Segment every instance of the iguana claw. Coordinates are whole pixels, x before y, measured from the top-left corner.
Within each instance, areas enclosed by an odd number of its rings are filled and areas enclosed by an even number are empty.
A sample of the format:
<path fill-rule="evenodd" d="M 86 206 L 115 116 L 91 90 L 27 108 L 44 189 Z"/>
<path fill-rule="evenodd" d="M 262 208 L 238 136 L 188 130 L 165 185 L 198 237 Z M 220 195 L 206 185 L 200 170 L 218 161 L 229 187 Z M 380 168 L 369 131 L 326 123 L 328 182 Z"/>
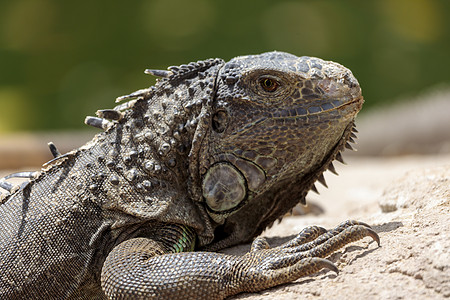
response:
<path fill-rule="evenodd" d="M 298 279 L 303 276 L 315 273 L 324 268 L 339 273 L 337 267 L 330 261 L 324 258 L 351 242 L 356 241 L 365 237 L 369 236 L 380 245 L 380 240 L 378 234 L 365 223 L 357 221 L 350 220 L 340 224 L 336 228 L 326 231 L 322 228 L 317 226 L 308 227 L 303 230 L 293 239 L 277 247 L 272 248 L 268 248 L 268 244 L 264 238 L 256 238 L 252 245 L 251 251 L 242 257 L 242 261 L 238 265 L 242 266 L 238 274 L 243 274 L 242 278 L 237 280 L 241 283 L 238 292 L 248 292 L 261 290 Z"/>

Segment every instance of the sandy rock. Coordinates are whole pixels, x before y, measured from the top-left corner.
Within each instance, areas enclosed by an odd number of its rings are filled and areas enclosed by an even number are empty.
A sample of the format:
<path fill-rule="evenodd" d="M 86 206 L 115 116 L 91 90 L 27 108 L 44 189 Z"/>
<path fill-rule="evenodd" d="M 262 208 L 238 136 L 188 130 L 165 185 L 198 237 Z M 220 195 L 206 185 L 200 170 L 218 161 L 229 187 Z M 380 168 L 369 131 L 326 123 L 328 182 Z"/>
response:
<path fill-rule="evenodd" d="M 313 224 L 331 227 L 338 224 L 351 214 L 356 219 L 369 222 L 380 235 L 381 247 L 377 247 L 376 243 L 367 238 L 347 246 L 329 257 L 341 271 L 338 275 L 328 271 L 323 271 L 317 274 L 299 279 L 293 283 L 280 286 L 258 293 L 243 293 L 231 299 L 442 299 L 450 297 L 450 156 L 432 158 L 420 157 L 398 158 L 395 164 L 392 160 L 380 159 L 371 161 L 366 159 L 354 160 L 355 166 L 344 178 L 332 180 L 339 182 L 336 197 L 344 202 L 344 206 L 331 205 L 333 212 L 327 209 L 330 200 L 323 202 L 325 213 L 319 216 L 289 217 L 264 233 L 273 247 L 292 238 L 302 227 Z M 248 245 L 225 250 L 226 253 L 242 254 L 248 251 Z M 367 195 L 369 190 L 375 195 L 364 201 L 357 202 L 355 196 Z M 348 194 L 354 184 L 361 184 L 359 188 Z M 321 203 L 322 199 L 318 196 L 315 200 Z M 333 190 L 331 180 L 328 185 Z M 368 166 L 372 172 L 366 172 Z M 338 218 L 339 214 L 345 217 Z"/>

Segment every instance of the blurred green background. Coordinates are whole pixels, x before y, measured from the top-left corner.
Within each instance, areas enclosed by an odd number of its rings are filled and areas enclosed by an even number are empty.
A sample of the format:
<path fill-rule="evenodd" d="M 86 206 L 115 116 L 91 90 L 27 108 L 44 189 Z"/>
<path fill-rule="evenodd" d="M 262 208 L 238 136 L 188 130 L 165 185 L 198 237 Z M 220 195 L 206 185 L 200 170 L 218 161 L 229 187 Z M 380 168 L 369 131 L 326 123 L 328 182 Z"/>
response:
<path fill-rule="evenodd" d="M 0 132 L 83 128 L 84 115 L 93 115 L 97 109 L 113 107 L 116 97 L 153 84 L 155 79 L 142 73 L 145 68 L 161 68 L 213 57 L 228 59 L 238 55 L 251 54 L 274 50 L 286 51 L 298 55 L 308 55 L 336 61 L 350 68 L 360 81 L 366 101 L 365 110 L 392 102 L 399 98 L 412 96 L 431 87 L 450 83 L 450 0 L 438 0 L 268 1 L 148 0 L 122 1 L 0 0 Z"/>

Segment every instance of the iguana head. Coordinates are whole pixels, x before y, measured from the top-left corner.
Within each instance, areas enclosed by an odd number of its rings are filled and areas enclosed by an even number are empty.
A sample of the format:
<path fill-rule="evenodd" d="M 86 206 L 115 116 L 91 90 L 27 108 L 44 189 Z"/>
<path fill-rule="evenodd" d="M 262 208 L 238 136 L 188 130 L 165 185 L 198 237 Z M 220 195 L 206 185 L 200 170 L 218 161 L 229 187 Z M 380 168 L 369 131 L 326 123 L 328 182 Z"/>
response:
<path fill-rule="evenodd" d="M 298 57 L 284 52 L 271 52 L 263 54 L 238 57 L 226 63 L 218 58 L 172 67 L 165 71 L 151 69 L 146 72 L 163 78 L 154 86 L 117 99 L 122 100 L 137 98 L 111 110 L 101 110 L 99 116 L 117 121 L 111 122 L 97 118 L 87 118 L 88 124 L 107 129 L 113 140 L 104 149 L 114 147 L 105 158 L 118 174 L 128 180 L 107 190 L 111 208 L 145 220 L 152 219 L 184 224 L 197 230 L 200 246 L 208 245 L 215 249 L 250 240 L 300 202 L 304 203 L 305 196 L 326 169 L 332 168 L 331 162 L 340 156 L 340 152 L 352 134 L 353 121 L 363 102 L 359 85 L 351 71 L 336 63 L 310 57 Z"/>
<path fill-rule="evenodd" d="M 302 201 L 316 179 L 320 176 L 343 147 L 353 125 L 353 121 L 363 102 L 360 86 L 350 70 L 336 63 L 310 57 L 298 57 L 284 52 L 270 52 L 259 55 L 242 56 L 232 59 L 220 69 L 216 84 L 216 92 L 211 109 L 211 122 L 202 141 L 198 160 L 203 200 L 211 217 L 225 228 L 232 223 L 241 223 L 236 218 L 244 217 L 253 220 L 251 231 L 268 224 L 288 211 L 298 202 Z M 287 199 L 281 199 L 283 193 Z M 229 227 L 226 231 L 235 230 Z"/>

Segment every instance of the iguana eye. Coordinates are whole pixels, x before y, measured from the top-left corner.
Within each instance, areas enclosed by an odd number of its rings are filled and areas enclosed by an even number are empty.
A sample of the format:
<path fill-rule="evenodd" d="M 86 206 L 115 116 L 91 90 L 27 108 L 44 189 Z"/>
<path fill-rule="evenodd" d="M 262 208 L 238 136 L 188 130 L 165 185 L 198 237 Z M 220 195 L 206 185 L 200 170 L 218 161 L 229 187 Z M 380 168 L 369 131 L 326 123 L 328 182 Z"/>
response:
<path fill-rule="evenodd" d="M 278 86 L 278 82 L 271 78 L 269 78 L 265 77 L 265 78 L 260 79 L 260 84 L 262 88 L 266 91 L 270 92 L 274 92 L 277 88 Z"/>

